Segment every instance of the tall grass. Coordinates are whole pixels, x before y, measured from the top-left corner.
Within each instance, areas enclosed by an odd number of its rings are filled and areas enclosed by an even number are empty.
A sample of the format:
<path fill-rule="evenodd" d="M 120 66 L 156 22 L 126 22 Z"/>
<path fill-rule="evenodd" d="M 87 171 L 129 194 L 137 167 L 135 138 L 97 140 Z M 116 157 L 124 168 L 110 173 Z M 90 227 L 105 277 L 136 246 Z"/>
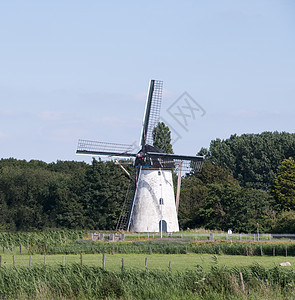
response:
<path fill-rule="evenodd" d="M 31 253 L 35 253 L 46 252 L 47 247 L 52 247 L 67 243 L 73 242 L 79 239 L 82 239 L 86 232 L 79 230 L 52 230 L 54 231 L 36 232 L 18 232 L 14 233 L 10 232 L 0 232 L 0 246 L 7 250 L 12 251 L 16 248 L 21 247 Z"/>
<path fill-rule="evenodd" d="M 213 242 L 209 241 L 172 241 L 168 239 L 164 241 L 158 240 L 127 241 L 111 243 L 99 241 L 95 242 L 82 239 L 89 234 L 83 231 L 58 230 L 60 231 L 53 231 L 34 233 L 0 233 L 0 250 L 4 249 L 5 253 L 9 252 L 20 253 L 20 245 L 22 253 L 33 254 L 76 254 L 83 253 L 87 254 L 104 253 L 141 254 L 149 254 L 153 253 L 162 254 L 175 254 L 196 253 L 217 254 L 240 255 L 258 255 L 295 256 L 295 243 L 289 242 L 268 242 L 262 241 L 258 242 L 226 241 L 217 241 Z"/>
<path fill-rule="evenodd" d="M 268 269 L 255 265 L 249 267 L 229 269 L 220 266 L 216 263 L 209 272 L 197 271 L 177 272 L 128 270 L 117 273 L 104 270 L 98 267 L 81 266 L 77 264 L 51 267 L 37 266 L 30 268 L 21 267 L 15 268 L 0 268 L 0 299 L 6 299 L 79 299 L 139 299 L 246 299 L 253 297 L 252 299 L 277 299 L 290 297 L 294 294 L 295 275 L 292 270 L 283 270 L 276 267 Z M 241 275 L 243 279 L 244 291 L 242 287 Z"/>
<path fill-rule="evenodd" d="M 121 242 L 111 243 L 87 241 L 79 241 L 60 245 L 56 245 L 48 246 L 46 250 L 47 254 L 76 254 L 83 253 L 87 254 L 104 253 L 141 254 L 184 254 L 188 253 L 205 254 L 215 254 L 259 256 L 263 255 L 290 256 L 295 256 L 295 243 L 283 242 L 203 242 L 168 242 L 156 241 L 134 242 Z"/>

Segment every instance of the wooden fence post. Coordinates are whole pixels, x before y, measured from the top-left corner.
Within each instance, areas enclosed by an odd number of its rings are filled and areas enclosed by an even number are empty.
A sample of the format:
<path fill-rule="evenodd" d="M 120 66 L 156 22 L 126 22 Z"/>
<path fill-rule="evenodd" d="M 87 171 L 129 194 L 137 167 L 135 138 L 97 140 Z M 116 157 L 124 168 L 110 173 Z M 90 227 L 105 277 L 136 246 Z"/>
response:
<path fill-rule="evenodd" d="M 13 254 L 13 266 L 15 266 L 15 256 Z"/>
<path fill-rule="evenodd" d="M 29 268 L 31 268 L 31 256 L 29 256 Z"/>
<path fill-rule="evenodd" d="M 122 258 L 122 271 L 124 271 L 124 258 Z"/>
<path fill-rule="evenodd" d="M 243 278 L 242 272 L 239 272 L 241 282 L 241 286 L 243 293 L 245 289 Z"/>
<path fill-rule="evenodd" d="M 46 267 L 46 255 L 44 255 L 44 264 Z"/>
<path fill-rule="evenodd" d="M 65 256 L 63 256 L 63 266 L 65 266 Z"/>
<path fill-rule="evenodd" d="M 81 267 L 83 264 L 83 256 L 81 252 L 80 254 L 80 259 Z"/>
<path fill-rule="evenodd" d="M 273 249 L 273 256 L 275 256 L 275 246 Z"/>
<path fill-rule="evenodd" d="M 263 255 L 262 246 L 260 246 L 260 253 L 262 257 Z"/>
<path fill-rule="evenodd" d="M 22 248 L 21 243 L 19 247 L 20 253 L 21 255 L 22 253 Z"/>
<path fill-rule="evenodd" d="M 169 272 L 171 272 L 171 261 L 169 261 Z"/>
<path fill-rule="evenodd" d="M 285 248 L 285 255 L 287 258 L 287 245 Z"/>
<path fill-rule="evenodd" d="M 105 254 L 103 254 L 102 262 L 103 264 L 103 269 L 105 269 Z"/>
<path fill-rule="evenodd" d="M 147 270 L 148 269 L 147 264 L 147 258 L 145 258 L 145 269 Z"/>

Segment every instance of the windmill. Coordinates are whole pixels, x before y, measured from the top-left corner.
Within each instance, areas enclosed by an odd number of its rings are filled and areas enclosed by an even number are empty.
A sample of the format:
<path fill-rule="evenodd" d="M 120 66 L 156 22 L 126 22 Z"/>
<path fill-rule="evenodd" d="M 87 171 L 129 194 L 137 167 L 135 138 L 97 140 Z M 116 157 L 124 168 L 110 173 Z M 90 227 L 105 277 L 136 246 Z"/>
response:
<path fill-rule="evenodd" d="M 79 140 L 76 153 L 94 156 L 105 156 L 121 158 L 133 158 L 136 171 L 136 177 L 134 180 L 123 165 L 116 161 L 132 180 L 131 181 L 127 192 L 126 197 L 117 226 L 117 230 L 123 230 L 139 232 L 174 232 L 179 231 L 177 214 L 179 202 L 180 184 L 182 172 L 200 171 L 204 160 L 204 156 L 190 156 L 184 155 L 168 154 L 153 146 L 153 130 L 158 125 L 160 114 L 162 96 L 163 82 L 156 80 L 151 80 L 149 86 L 140 140 L 140 152 L 134 153 L 134 145 L 109 143 L 85 140 Z M 176 201 L 175 200 L 172 173 L 178 171 L 178 177 Z"/>

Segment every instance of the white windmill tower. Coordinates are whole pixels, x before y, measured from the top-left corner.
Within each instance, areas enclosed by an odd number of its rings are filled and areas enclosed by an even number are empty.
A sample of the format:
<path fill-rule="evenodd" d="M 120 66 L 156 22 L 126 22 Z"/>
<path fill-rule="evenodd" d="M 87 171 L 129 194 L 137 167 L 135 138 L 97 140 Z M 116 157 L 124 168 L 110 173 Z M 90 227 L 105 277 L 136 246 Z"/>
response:
<path fill-rule="evenodd" d="M 118 222 L 117 229 L 138 232 L 174 232 L 179 231 L 177 214 L 179 198 L 181 171 L 200 171 L 204 160 L 204 156 L 189 156 L 163 153 L 163 151 L 153 146 L 153 130 L 158 124 L 160 115 L 163 81 L 151 80 L 149 86 L 140 141 L 141 150 L 137 153 L 132 153 L 133 146 L 131 145 L 99 142 L 83 140 L 79 140 L 77 154 L 85 154 L 89 155 L 135 158 L 136 179 L 132 181 L 130 192 L 126 199 Z M 172 172 L 178 169 L 178 175 L 177 200 L 175 201 Z M 120 166 L 128 173 L 122 165 Z"/>

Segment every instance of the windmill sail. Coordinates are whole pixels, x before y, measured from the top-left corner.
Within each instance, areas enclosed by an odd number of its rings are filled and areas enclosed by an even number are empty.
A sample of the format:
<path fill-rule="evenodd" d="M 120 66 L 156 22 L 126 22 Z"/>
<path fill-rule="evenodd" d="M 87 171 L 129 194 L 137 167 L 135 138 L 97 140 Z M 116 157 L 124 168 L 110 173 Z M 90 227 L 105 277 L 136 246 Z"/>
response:
<path fill-rule="evenodd" d="M 134 164 L 136 172 L 136 180 L 131 180 L 122 209 L 117 226 L 117 230 L 123 230 L 141 232 L 162 232 L 163 226 L 171 232 L 179 230 L 177 215 L 179 200 L 180 183 L 183 172 L 188 173 L 192 171 L 200 171 L 204 160 L 204 156 L 193 156 L 170 154 L 164 153 L 153 145 L 153 130 L 159 123 L 161 104 L 163 85 L 163 81 L 151 80 L 149 86 L 148 94 L 145 109 L 143 124 L 140 139 L 141 150 L 136 154 L 134 145 L 121 144 L 84 140 L 79 140 L 76 153 L 80 154 L 115 157 L 135 158 Z M 178 170 L 178 191 L 175 203 L 173 183 L 173 171 Z"/>
<path fill-rule="evenodd" d="M 136 155 L 137 154 L 131 152 L 134 150 L 134 145 L 111 143 L 94 141 L 84 140 L 79 140 L 78 143 L 78 147 L 76 153 L 79 154 L 93 155 L 104 156 L 125 157 L 135 157 Z"/>
<path fill-rule="evenodd" d="M 163 82 L 158 80 L 151 80 L 150 83 L 149 88 L 144 115 L 143 126 L 141 134 L 140 146 L 143 148 L 146 144 L 153 145 L 153 130 L 157 125 L 159 121 L 160 116 L 161 102 L 162 98 Z"/>
<path fill-rule="evenodd" d="M 201 170 L 204 160 L 204 156 L 196 156 L 180 155 L 163 153 L 153 152 L 147 152 L 146 155 L 150 161 L 151 163 L 151 167 L 155 168 L 170 169 L 174 169 L 175 167 L 177 170 L 180 163 L 182 164 L 182 171 L 185 172 L 192 172 L 190 171 L 198 172 Z"/>

